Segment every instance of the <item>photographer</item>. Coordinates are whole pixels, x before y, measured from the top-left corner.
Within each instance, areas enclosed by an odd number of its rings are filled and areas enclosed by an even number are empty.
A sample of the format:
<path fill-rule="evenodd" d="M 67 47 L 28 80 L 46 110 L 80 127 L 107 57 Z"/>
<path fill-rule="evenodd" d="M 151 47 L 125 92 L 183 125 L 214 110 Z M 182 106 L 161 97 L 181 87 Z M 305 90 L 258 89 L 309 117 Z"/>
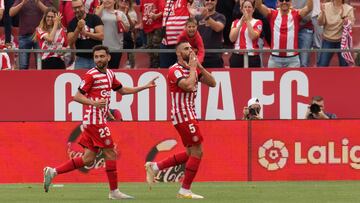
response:
<path fill-rule="evenodd" d="M 311 98 L 313 99 L 312 100 L 311 104 L 308 108 L 305 118 L 308 119 L 336 119 L 337 117 L 335 114 L 331 113 L 325 112 L 324 107 L 324 101 L 323 97 L 319 96 L 315 96 Z"/>
<path fill-rule="evenodd" d="M 248 106 L 246 107 L 244 107 L 243 114 L 243 120 L 258 120 L 262 119 L 261 115 L 260 117 L 261 105 L 258 98 L 251 98 L 248 102 Z"/>

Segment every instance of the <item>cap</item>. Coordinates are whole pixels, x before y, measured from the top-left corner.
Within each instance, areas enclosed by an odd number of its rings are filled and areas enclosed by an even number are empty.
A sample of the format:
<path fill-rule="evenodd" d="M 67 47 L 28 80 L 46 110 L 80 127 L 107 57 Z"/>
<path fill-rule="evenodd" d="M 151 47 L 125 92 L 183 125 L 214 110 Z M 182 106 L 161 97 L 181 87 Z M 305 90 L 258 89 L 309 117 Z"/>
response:
<path fill-rule="evenodd" d="M 261 105 L 259 101 L 259 99 L 254 97 L 254 98 L 249 99 L 248 102 L 248 107 L 254 104 L 258 104 Z"/>

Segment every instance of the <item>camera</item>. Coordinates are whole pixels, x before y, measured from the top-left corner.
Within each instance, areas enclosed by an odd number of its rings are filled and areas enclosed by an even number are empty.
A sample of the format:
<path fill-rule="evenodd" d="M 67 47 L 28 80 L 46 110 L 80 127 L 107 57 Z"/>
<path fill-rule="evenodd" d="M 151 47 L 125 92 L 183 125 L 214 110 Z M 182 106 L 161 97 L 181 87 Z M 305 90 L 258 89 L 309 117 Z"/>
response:
<path fill-rule="evenodd" d="M 319 105 L 315 103 L 313 103 L 312 105 L 311 103 L 310 109 L 311 113 L 317 114 L 318 113 L 322 110 L 321 109 Z"/>
<path fill-rule="evenodd" d="M 254 115 L 255 116 L 259 113 L 257 109 L 251 108 L 249 108 L 249 115 Z"/>

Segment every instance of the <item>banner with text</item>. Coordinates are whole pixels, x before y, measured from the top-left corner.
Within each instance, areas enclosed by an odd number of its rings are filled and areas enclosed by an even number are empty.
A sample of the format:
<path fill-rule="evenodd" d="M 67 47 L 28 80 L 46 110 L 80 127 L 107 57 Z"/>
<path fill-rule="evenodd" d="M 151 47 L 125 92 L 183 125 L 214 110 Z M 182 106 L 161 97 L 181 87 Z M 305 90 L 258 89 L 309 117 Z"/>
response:
<path fill-rule="evenodd" d="M 360 180 L 360 120 L 305 120 L 301 121 L 268 121 L 252 122 L 251 139 L 251 174 L 248 175 L 253 181 L 266 180 Z"/>
<path fill-rule="evenodd" d="M 0 183 L 38 182 L 42 182 L 42 169 L 46 166 L 55 167 L 74 157 L 82 156 L 84 150 L 77 144 L 81 131 L 80 123 L 73 122 L 0 122 Z M 134 182 L 145 182 L 145 177 L 144 165 L 146 161 L 156 161 L 185 150 L 177 132 L 170 122 L 113 122 L 109 124 L 118 154 L 117 164 L 119 181 Z M 204 138 L 203 146 L 204 154 L 196 180 L 201 181 L 246 181 L 248 174 L 246 168 L 248 164 L 247 147 L 247 121 L 209 121 L 200 123 L 200 128 Z M 56 177 L 55 182 L 107 182 L 104 166 L 104 156 L 100 153 L 92 166 L 73 171 Z M 170 182 L 179 181 L 184 173 L 184 165 L 174 167 L 161 171 L 156 178 L 160 182 Z"/>
<path fill-rule="evenodd" d="M 197 114 L 201 120 L 234 120 L 242 118 L 243 108 L 251 97 L 258 97 L 263 107 L 263 118 L 268 119 L 291 119 L 304 118 L 307 108 L 312 96 L 321 94 L 325 99 L 325 110 L 336 114 L 340 118 L 360 118 L 360 110 L 348 104 L 360 100 L 360 94 L 349 94 L 351 89 L 360 85 L 360 68 L 303 68 L 297 69 L 210 69 L 217 82 L 217 87 L 209 88 L 204 85 L 200 85 L 196 104 Z M 52 70 L 30 71 L 0 71 L 0 90 L 3 96 L 0 107 L 0 121 L 80 121 L 83 114 L 82 105 L 72 100 L 81 81 L 81 77 L 86 71 L 60 71 Z M 135 95 L 122 96 L 113 92 L 110 107 L 121 111 L 124 120 L 133 121 L 159 121 L 170 120 L 170 107 L 171 103 L 166 82 L 167 70 L 153 70 L 117 70 L 116 77 L 126 86 L 136 86 L 145 84 L 154 77 L 160 75 L 155 89 L 143 91 Z"/>

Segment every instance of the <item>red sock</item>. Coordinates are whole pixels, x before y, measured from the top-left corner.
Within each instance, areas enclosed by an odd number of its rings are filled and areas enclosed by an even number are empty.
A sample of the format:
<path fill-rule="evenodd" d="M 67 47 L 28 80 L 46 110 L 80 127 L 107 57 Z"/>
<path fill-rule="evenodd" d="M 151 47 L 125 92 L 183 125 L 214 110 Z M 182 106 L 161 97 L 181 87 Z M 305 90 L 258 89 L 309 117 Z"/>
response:
<path fill-rule="evenodd" d="M 161 161 L 157 163 L 159 170 L 173 166 L 175 166 L 184 163 L 188 160 L 189 157 L 186 152 L 182 152 L 177 154 L 176 154 Z"/>
<path fill-rule="evenodd" d="M 188 161 L 187 162 L 185 166 L 185 173 L 183 182 L 182 187 L 182 188 L 186 189 L 190 189 L 192 183 L 195 177 L 201 161 L 202 160 L 196 157 L 190 156 Z"/>
<path fill-rule="evenodd" d="M 117 170 L 116 160 L 107 160 L 105 161 L 106 167 L 106 173 L 107 175 L 110 188 L 110 190 L 114 190 L 118 188 Z"/>
<path fill-rule="evenodd" d="M 79 157 L 69 160 L 61 165 L 55 168 L 58 175 L 59 174 L 66 173 L 78 168 L 82 168 L 84 165 L 84 161 L 83 163 L 82 157 Z"/>

